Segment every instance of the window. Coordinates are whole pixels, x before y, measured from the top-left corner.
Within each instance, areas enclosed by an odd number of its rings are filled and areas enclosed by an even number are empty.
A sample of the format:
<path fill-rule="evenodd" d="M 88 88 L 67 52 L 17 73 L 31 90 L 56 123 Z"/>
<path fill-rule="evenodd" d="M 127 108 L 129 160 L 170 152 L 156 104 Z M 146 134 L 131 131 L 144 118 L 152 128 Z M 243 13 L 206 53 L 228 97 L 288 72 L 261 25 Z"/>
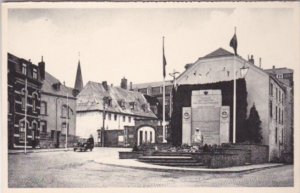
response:
<path fill-rule="evenodd" d="M 130 109 L 133 110 L 134 110 L 135 106 L 135 103 L 134 102 L 130 102 Z"/>
<path fill-rule="evenodd" d="M 281 102 L 281 91 L 279 89 L 279 102 Z"/>
<path fill-rule="evenodd" d="M 160 94 L 160 87 L 153 87 L 152 90 L 152 94 L 155 95 Z"/>
<path fill-rule="evenodd" d="M 283 109 L 281 115 L 282 116 L 281 121 L 282 125 L 283 123 Z"/>
<path fill-rule="evenodd" d="M 131 121 L 131 117 L 129 115 L 128 120 L 130 124 Z"/>
<path fill-rule="evenodd" d="M 272 118 L 273 113 L 272 104 L 272 100 L 269 101 L 270 117 Z"/>
<path fill-rule="evenodd" d="M 111 120 L 111 113 L 108 113 L 108 120 Z"/>
<path fill-rule="evenodd" d="M 37 69 L 35 68 L 33 68 L 33 79 L 37 79 Z"/>
<path fill-rule="evenodd" d="M 123 122 L 125 122 L 126 118 L 123 114 Z"/>
<path fill-rule="evenodd" d="M 64 132 L 64 133 L 68 135 L 68 124 L 65 122 L 63 122 L 62 125 L 62 129 Z"/>
<path fill-rule="evenodd" d="M 44 101 L 41 102 L 40 113 L 42 115 L 47 115 L 47 103 Z"/>
<path fill-rule="evenodd" d="M 277 120 L 277 110 L 278 110 L 276 105 L 275 118 L 276 122 Z"/>
<path fill-rule="evenodd" d="M 273 85 L 274 84 L 270 83 L 270 91 L 269 91 L 271 96 L 273 96 Z"/>
<path fill-rule="evenodd" d="M 276 103 L 278 100 L 278 88 L 276 88 Z"/>
<path fill-rule="evenodd" d="M 275 131 L 275 142 L 277 145 L 278 132 L 278 128 L 276 126 Z"/>
<path fill-rule="evenodd" d="M 55 131 L 56 130 L 51 130 L 51 139 L 54 139 Z"/>
<path fill-rule="evenodd" d="M 281 96 L 282 102 L 283 105 L 284 103 L 284 93 L 282 93 L 282 98 Z"/>
<path fill-rule="evenodd" d="M 22 96 L 22 100 L 21 98 L 22 102 L 21 100 L 22 104 L 22 109 L 25 109 L 26 104 L 24 103 L 26 103 L 25 100 L 25 96 Z"/>
<path fill-rule="evenodd" d="M 47 122 L 45 121 L 41 121 L 40 124 L 40 128 L 41 132 L 46 133 L 47 133 Z"/>
<path fill-rule="evenodd" d="M 33 112 L 36 112 L 37 103 L 38 103 L 37 95 L 35 94 L 34 93 L 33 98 L 32 104 Z"/>
<path fill-rule="evenodd" d="M 62 115 L 61 116 L 65 118 L 69 118 L 68 109 L 69 108 L 65 105 L 63 105 L 62 108 Z"/>
<path fill-rule="evenodd" d="M 114 114 L 114 119 L 116 122 L 117 118 L 117 114 Z"/>
<path fill-rule="evenodd" d="M 278 119 L 279 125 L 281 122 L 281 111 L 279 107 L 278 112 L 279 114 Z"/>
<path fill-rule="evenodd" d="M 281 141 L 283 144 L 284 138 L 284 133 L 282 129 L 281 137 Z"/>
<path fill-rule="evenodd" d="M 282 77 L 283 79 L 283 74 L 277 74 L 277 78 L 281 79 Z"/>
<path fill-rule="evenodd" d="M 26 75 L 26 64 L 23 63 L 22 66 L 22 74 Z"/>

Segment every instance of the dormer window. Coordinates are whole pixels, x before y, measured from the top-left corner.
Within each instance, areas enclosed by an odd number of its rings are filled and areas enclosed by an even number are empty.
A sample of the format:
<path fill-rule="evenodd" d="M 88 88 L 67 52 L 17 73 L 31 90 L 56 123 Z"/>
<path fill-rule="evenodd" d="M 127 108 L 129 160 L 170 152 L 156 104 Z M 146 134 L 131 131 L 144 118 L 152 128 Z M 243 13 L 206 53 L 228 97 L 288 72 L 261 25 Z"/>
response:
<path fill-rule="evenodd" d="M 26 75 L 26 64 L 24 62 L 22 65 L 22 74 Z"/>
<path fill-rule="evenodd" d="M 142 107 L 142 108 L 145 113 L 148 109 L 148 105 L 147 104 L 143 104 Z"/>
<path fill-rule="evenodd" d="M 130 102 L 130 109 L 133 110 L 135 109 L 135 103 L 134 102 Z"/>
<path fill-rule="evenodd" d="M 61 90 L 60 89 L 60 87 L 61 83 L 59 82 L 55 83 L 51 86 L 57 91 Z"/>
<path fill-rule="evenodd" d="M 125 104 L 125 100 L 123 99 L 121 100 L 118 101 L 118 102 L 121 108 L 124 109 L 126 108 Z"/>

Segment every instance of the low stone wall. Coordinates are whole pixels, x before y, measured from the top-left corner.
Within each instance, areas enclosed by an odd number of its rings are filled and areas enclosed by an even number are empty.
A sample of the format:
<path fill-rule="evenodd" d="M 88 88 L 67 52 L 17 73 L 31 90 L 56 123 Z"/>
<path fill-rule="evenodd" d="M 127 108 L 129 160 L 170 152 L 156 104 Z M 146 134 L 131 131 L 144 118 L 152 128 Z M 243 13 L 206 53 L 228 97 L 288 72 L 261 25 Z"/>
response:
<path fill-rule="evenodd" d="M 236 148 L 247 150 L 250 150 L 251 154 L 251 156 L 250 160 L 251 164 L 255 164 L 266 163 L 268 162 L 269 148 L 267 145 L 248 144 L 247 144 L 234 144 L 233 147 Z"/>
<path fill-rule="evenodd" d="M 119 159 L 136 159 L 143 155 L 143 153 L 141 152 L 119 152 Z"/>

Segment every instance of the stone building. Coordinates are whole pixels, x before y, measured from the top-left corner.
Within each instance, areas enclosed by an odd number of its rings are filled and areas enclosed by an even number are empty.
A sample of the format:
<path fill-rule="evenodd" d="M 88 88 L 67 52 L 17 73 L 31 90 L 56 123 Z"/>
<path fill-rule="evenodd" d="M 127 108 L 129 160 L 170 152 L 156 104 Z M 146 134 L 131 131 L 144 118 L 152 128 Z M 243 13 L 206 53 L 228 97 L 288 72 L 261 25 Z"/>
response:
<path fill-rule="evenodd" d="M 284 122 L 285 128 L 283 135 L 284 135 L 283 139 L 284 151 L 285 153 L 289 153 L 293 154 L 294 138 L 294 88 L 293 71 L 292 69 L 284 68 L 275 68 L 275 66 L 274 65 L 272 69 L 266 69 L 265 71 L 275 77 L 281 82 L 285 89 L 285 97 L 283 98 L 282 99 L 285 104 L 284 112 L 286 119 L 281 120 Z"/>
<path fill-rule="evenodd" d="M 39 127 L 40 123 L 39 119 L 41 95 L 41 90 L 42 82 L 45 77 L 45 64 L 42 60 L 38 65 L 36 65 L 27 60 L 18 57 L 8 53 L 8 145 L 9 149 L 24 148 L 26 140 L 27 148 L 39 148 L 40 144 L 40 134 Z"/>
<path fill-rule="evenodd" d="M 132 89 L 135 91 L 137 91 L 146 95 L 157 98 L 158 102 L 162 105 L 163 105 L 163 82 L 161 81 L 157 82 L 152 82 L 146 83 L 134 84 L 132 85 Z M 165 81 L 165 105 L 166 119 L 167 124 L 170 120 L 172 112 L 172 93 L 173 85 L 172 81 L 168 80 L 169 81 Z M 162 112 L 161 110 L 161 115 L 158 117 L 162 119 Z"/>
<path fill-rule="evenodd" d="M 281 156 L 281 152 L 283 149 L 283 135 L 285 128 L 283 121 L 288 118 L 284 111 L 285 107 L 284 99 L 286 96 L 286 89 L 276 77 L 272 76 L 254 63 L 253 56 L 248 61 L 239 56 L 234 57 L 232 53 L 220 48 L 205 56 L 200 58 L 194 63 L 190 64 L 186 67 L 186 71 L 181 74 L 176 80 L 178 85 L 199 85 L 229 81 L 233 80 L 235 75 L 236 79 L 244 79 L 246 83 L 247 95 L 247 112 L 248 116 L 253 103 L 255 105 L 260 117 L 262 130 L 262 144 L 269 146 L 269 156 L 270 160 L 275 159 Z M 242 73 L 242 69 L 247 68 L 248 70 L 246 75 Z M 230 129 L 231 137 L 233 131 L 231 125 Z M 239 87 L 237 87 L 237 95 L 239 95 Z M 234 69 L 234 64 L 235 66 L 235 72 Z"/>
<path fill-rule="evenodd" d="M 50 73 L 46 72 L 45 77 L 41 91 L 41 97 L 40 120 L 41 139 L 40 146 L 43 148 L 54 148 L 65 147 L 66 143 L 67 143 L 69 147 L 76 141 L 76 91 L 72 88 L 66 86 L 53 76 Z"/>
<path fill-rule="evenodd" d="M 84 87 L 77 97 L 77 132 L 78 136 L 85 138 L 92 134 L 97 140 L 95 140 L 100 146 L 101 142 L 101 135 L 103 126 L 104 124 L 105 136 L 105 146 L 119 146 L 120 144 L 124 144 L 125 126 L 135 126 L 135 118 L 144 119 L 157 119 L 154 113 L 150 110 L 150 106 L 145 98 L 141 93 L 118 87 L 109 86 L 106 81 L 100 83 L 89 81 Z M 150 140 L 149 133 L 146 138 L 144 135 L 145 141 Z M 153 132 L 151 135 L 153 140 L 155 135 Z"/>

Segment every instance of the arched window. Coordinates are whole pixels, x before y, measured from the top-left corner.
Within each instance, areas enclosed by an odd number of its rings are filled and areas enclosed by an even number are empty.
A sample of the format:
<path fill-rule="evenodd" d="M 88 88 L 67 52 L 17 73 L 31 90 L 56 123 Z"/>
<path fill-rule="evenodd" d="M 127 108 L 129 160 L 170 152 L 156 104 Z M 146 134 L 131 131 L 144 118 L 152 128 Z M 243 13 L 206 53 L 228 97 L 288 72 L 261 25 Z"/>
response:
<path fill-rule="evenodd" d="M 38 103 L 38 98 L 37 94 L 33 94 L 33 98 L 32 103 L 33 112 L 36 112 L 37 107 Z"/>

